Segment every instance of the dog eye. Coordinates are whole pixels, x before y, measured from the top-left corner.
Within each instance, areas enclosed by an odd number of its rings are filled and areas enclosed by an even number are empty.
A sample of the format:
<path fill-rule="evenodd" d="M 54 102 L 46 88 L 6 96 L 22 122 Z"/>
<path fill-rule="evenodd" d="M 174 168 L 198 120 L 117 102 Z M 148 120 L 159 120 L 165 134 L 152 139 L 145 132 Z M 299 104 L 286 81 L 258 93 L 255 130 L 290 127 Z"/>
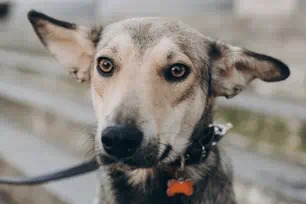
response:
<path fill-rule="evenodd" d="M 165 75 L 166 80 L 173 82 L 178 81 L 180 81 L 184 79 L 189 75 L 190 71 L 190 69 L 186 66 L 182 64 L 175 64 L 170 67 L 170 68 L 166 70 Z"/>
<path fill-rule="evenodd" d="M 103 76 L 104 76 L 108 77 L 112 75 L 114 71 L 114 66 L 111 60 L 107 58 L 103 57 L 101 58 L 99 58 L 98 61 L 97 69 L 99 73 Z"/>

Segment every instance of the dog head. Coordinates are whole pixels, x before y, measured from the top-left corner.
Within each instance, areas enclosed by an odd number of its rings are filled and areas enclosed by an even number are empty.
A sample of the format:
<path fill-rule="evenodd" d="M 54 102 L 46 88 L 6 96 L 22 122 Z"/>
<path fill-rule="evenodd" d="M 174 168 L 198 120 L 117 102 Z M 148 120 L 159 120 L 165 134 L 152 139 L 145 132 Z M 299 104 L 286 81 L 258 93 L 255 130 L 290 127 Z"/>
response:
<path fill-rule="evenodd" d="M 183 153 L 197 127 L 212 122 L 210 114 L 215 97 L 222 96 L 229 98 L 233 97 L 239 93 L 254 79 L 260 79 L 267 82 L 274 82 L 286 79 L 290 74 L 288 67 L 277 59 L 218 41 L 214 41 L 182 23 L 159 18 L 138 18 L 125 20 L 112 24 L 100 29 L 90 29 L 54 19 L 38 12 L 30 11 L 29 18 L 37 34 L 44 45 L 60 63 L 66 66 L 71 74 L 80 82 L 89 81 L 91 86 L 93 104 L 98 124 L 96 138 L 96 148 L 100 157 L 111 163 L 119 163 L 137 168 L 154 166 L 158 161 L 169 162 L 176 156 Z"/>

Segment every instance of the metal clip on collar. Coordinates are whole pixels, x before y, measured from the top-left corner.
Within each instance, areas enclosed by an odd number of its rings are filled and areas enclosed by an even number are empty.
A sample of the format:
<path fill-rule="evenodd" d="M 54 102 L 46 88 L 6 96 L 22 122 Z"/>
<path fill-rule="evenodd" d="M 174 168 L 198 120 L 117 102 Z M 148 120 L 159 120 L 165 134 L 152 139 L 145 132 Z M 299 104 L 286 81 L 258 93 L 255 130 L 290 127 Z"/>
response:
<path fill-rule="evenodd" d="M 212 144 L 214 147 L 222 138 L 233 126 L 231 123 L 226 123 L 228 124 L 223 125 L 225 124 L 210 124 L 209 127 L 214 127 L 214 128 L 215 139 Z"/>

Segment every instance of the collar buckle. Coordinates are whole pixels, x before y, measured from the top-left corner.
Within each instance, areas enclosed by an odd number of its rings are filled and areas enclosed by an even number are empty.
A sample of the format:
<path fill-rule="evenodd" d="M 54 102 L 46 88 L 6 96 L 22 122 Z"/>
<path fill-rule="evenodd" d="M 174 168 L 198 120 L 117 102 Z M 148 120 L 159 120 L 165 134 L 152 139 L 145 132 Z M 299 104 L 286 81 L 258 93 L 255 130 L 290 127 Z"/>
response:
<path fill-rule="evenodd" d="M 197 151 L 198 153 L 193 154 L 187 151 L 186 155 L 185 153 L 184 163 L 189 160 L 195 159 L 196 158 L 200 158 L 196 161 L 199 162 L 203 162 L 208 156 L 213 146 L 216 146 L 217 144 L 223 137 L 233 126 L 231 123 L 226 123 L 228 124 L 211 124 L 208 126 L 209 128 L 210 129 L 208 134 L 210 134 L 211 135 L 209 140 L 208 143 L 203 144 L 203 140 L 201 139 L 197 141 L 194 142 L 197 142 L 199 145 Z M 193 151 L 195 147 L 193 146 L 191 146 L 191 151 Z M 195 143 L 191 144 L 194 145 Z"/>

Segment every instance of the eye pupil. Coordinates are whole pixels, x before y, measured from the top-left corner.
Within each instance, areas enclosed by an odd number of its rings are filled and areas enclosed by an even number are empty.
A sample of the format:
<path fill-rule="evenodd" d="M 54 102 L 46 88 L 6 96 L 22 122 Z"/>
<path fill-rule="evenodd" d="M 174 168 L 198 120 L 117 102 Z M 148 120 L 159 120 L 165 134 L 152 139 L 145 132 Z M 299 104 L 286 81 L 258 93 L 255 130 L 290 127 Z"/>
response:
<path fill-rule="evenodd" d="M 182 66 L 175 66 L 171 68 L 171 71 L 174 77 L 179 77 L 183 76 L 185 72 L 185 68 Z"/>
<path fill-rule="evenodd" d="M 108 68 L 112 65 L 107 61 L 103 61 L 103 67 Z"/>
<path fill-rule="evenodd" d="M 173 67 L 172 70 L 173 72 L 177 72 L 181 69 L 177 67 Z"/>

